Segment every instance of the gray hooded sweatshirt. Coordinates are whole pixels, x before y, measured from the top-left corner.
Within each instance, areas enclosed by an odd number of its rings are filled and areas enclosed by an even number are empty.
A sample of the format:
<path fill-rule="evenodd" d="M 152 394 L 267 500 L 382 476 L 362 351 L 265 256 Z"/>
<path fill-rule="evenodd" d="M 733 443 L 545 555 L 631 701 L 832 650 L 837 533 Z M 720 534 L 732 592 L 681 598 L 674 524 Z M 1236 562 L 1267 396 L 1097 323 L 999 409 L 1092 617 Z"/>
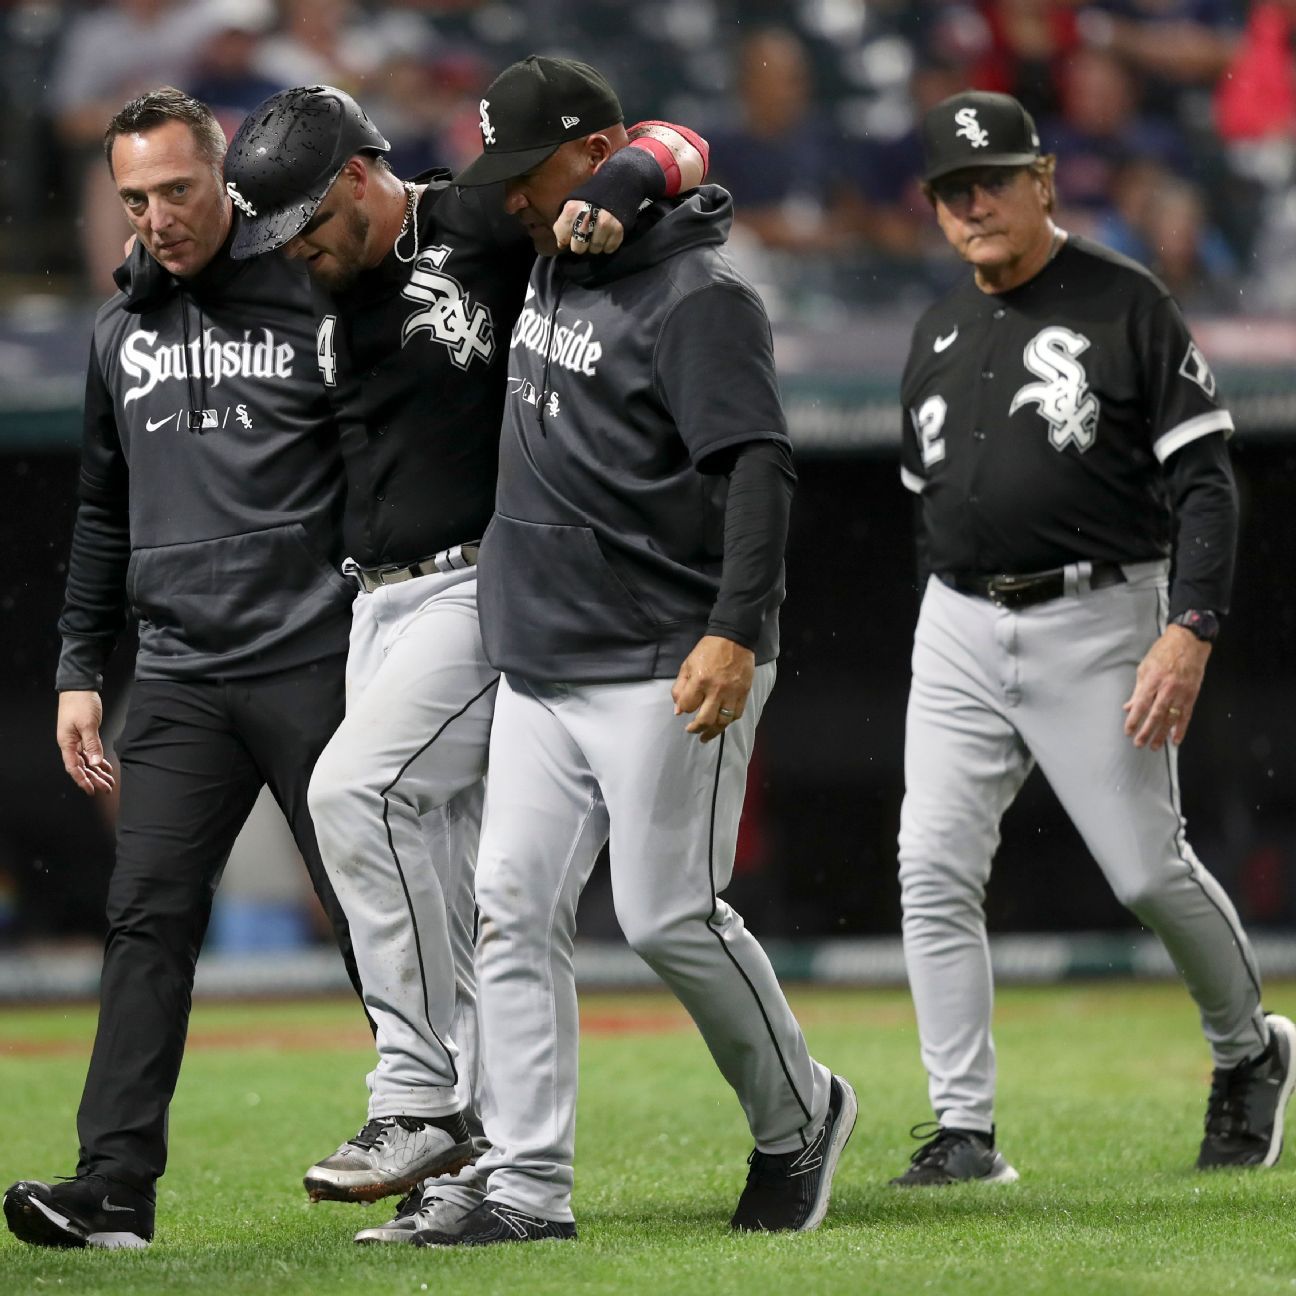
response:
<path fill-rule="evenodd" d="M 204 680 L 248 677 L 296 667 L 345 651 L 354 587 L 338 570 L 344 483 L 337 436 L 315 362 L 315 333 L 305 273 L 277 257 L 233 263 L 226 243 L 209 265 L 190 280 L 175 279 L 139 246 L 115 275 L 121 290 L 98 311 L 88 367 L 78 511 L 60 627 L 63 644 L 55 685 L 61 690 L 102 688 L 102 671 L 129 610 L 140 623 L 135 677 L 142 680 Z"/>
<path fill-rule="evenodd" d="M 753 441 L 789 442 L 775 376 L 770 328 L 762 303 L 722 250 L 732 221 L 732 202 L 725 190 L 707 185 L 681 200 L 661 202 L 641 215 L 631 240 L 610 258 L 542 257 L 534 269 L 525 305 L 512 334 L 496 508 L 479 557 L 479 607 L 486 653 L 493 666 L 526 678 L 568 682 L 632 680 L 672 676 L 707 629 L 720 587 L 728 481 L 722 467 L 726 451 Z M 761 664 L 778 656 L 778 610 L 785 591 L 781 575 L 759 599 L 748 644 Z"/>

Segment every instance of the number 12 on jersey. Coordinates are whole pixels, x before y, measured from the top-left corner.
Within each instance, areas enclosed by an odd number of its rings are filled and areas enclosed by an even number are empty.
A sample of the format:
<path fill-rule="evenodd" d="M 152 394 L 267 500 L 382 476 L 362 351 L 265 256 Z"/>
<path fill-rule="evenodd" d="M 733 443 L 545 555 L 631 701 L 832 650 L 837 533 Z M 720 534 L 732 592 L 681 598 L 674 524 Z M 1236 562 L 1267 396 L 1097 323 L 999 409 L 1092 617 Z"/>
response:
<path fill-rule="evenodd" d="M 941 435 L 947 412 L 947 402 L 937 394 L 928 398 L 915 413 L 911 411 L 911 417 L 919 437 L 921 456 L 924 467 L 929 467 L 945 458 L 945 444 Z"/>
<path fill-rule="evenodd" d="M 323 316 L 318 325 L 316 354 L 317 360 L 325 385 L 330 386 L 336 385 L 337 364 L 334 344 L 334 340 L 337 318 L 334 314 Z"/>

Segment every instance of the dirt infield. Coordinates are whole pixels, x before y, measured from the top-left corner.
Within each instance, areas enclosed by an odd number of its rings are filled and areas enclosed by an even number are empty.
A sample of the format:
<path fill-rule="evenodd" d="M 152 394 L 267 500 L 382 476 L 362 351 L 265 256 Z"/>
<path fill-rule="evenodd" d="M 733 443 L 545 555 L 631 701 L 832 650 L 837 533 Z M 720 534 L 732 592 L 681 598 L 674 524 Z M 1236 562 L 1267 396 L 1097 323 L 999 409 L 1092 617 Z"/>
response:
<path fill-rule="evenodd" d="M 275 1052 L 307 1052 L 366 1049 L 372 1045 L 371 1037 L 361 1024 L 354 1029 L 327 1027 L 292 1028 L 277 1025 L 247 1029 L 195 1029 L 189 1033 L 187 1050 L 217 1051 L 221 1050 L 260 1049 Z M 691 1022 L 683 1012 L 659 1011 L 629 1014 L 598 1012 L 581 1015 L 582 1034 L 597 1035 L 654 1034 L 670 1033 L 691 1028 Z M 42 1040 L 14 1038 L 0 1041 L 0 1057 L 14 1058 L 75 1056 L 89 1054 L 91 1040 Z"/>

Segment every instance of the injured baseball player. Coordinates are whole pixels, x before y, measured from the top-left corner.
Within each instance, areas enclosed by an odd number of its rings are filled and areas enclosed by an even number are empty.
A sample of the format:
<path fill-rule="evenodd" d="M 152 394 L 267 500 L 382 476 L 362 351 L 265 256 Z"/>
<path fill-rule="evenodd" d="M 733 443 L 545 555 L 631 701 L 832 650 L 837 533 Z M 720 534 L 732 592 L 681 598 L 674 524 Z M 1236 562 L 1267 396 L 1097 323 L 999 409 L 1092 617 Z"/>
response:
<path fill-rule="evenodd" d="M 535 252 L 526 233 L 500 211 L 497 195 L 453 187 L 446 171 L 400 180 L 383 160 L 389 143 L 353 98 L 330 86 L 284 90 L 251 113 L 230 146 L 224 173 L 241 214 L 235 259 L 274 252 L 304 263 L 312 280 L 319 376 L 339 424 L 348 487 L 342 537 L 354 586 L 344 719 L 315 766 L 308 797 L 324 863 L 351 926 L 366 1004 L 376 1027 L 377 1063 L 368 1077 L 368 1116 L 358 1132 L 306 1171 L 305 1188 L 313 1200 L 356 1202 L 405 1195 L 392 1218 L 355 1235 L 360 1243 L 408 1243 L 416 1230 L 460 1217 L 480 1200 L 470 1164 L 482 1149 L 473 947 L 476 928 L 473 885 L 488 737 L 499 675 L 483 655 L 477 615 L 477 547 L 493 508 L 510 333 L 520 310 Z M 634 145 L 600 182 L 604 213 L 589 238 L 599 252 L 614 248 L 645 198 L 702 180 L 705 159 L 681 134 L 661 123 L 643 123 Z M 553 120 L 555 148 L 567 128 Z"/>

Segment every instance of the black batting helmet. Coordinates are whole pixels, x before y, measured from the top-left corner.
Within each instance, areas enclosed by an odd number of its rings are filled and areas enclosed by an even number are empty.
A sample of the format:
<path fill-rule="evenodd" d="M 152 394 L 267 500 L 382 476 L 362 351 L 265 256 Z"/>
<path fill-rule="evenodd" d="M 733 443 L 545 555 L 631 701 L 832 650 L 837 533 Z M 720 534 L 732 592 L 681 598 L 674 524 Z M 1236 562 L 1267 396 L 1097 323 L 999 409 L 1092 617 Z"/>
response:
<path fill-rule="evenodd" d="M 230 145 L 224 162 L 228 193 L 241 214 L 231 249 L 233 259 L 246 259 L 282 247 L 305 227 L 348 159 L 359 152 L 387 152 L 391 146 L 352 97 L 336 87 L 317 85 L 288 89 L 267 99 L 246 118 Z"/>

